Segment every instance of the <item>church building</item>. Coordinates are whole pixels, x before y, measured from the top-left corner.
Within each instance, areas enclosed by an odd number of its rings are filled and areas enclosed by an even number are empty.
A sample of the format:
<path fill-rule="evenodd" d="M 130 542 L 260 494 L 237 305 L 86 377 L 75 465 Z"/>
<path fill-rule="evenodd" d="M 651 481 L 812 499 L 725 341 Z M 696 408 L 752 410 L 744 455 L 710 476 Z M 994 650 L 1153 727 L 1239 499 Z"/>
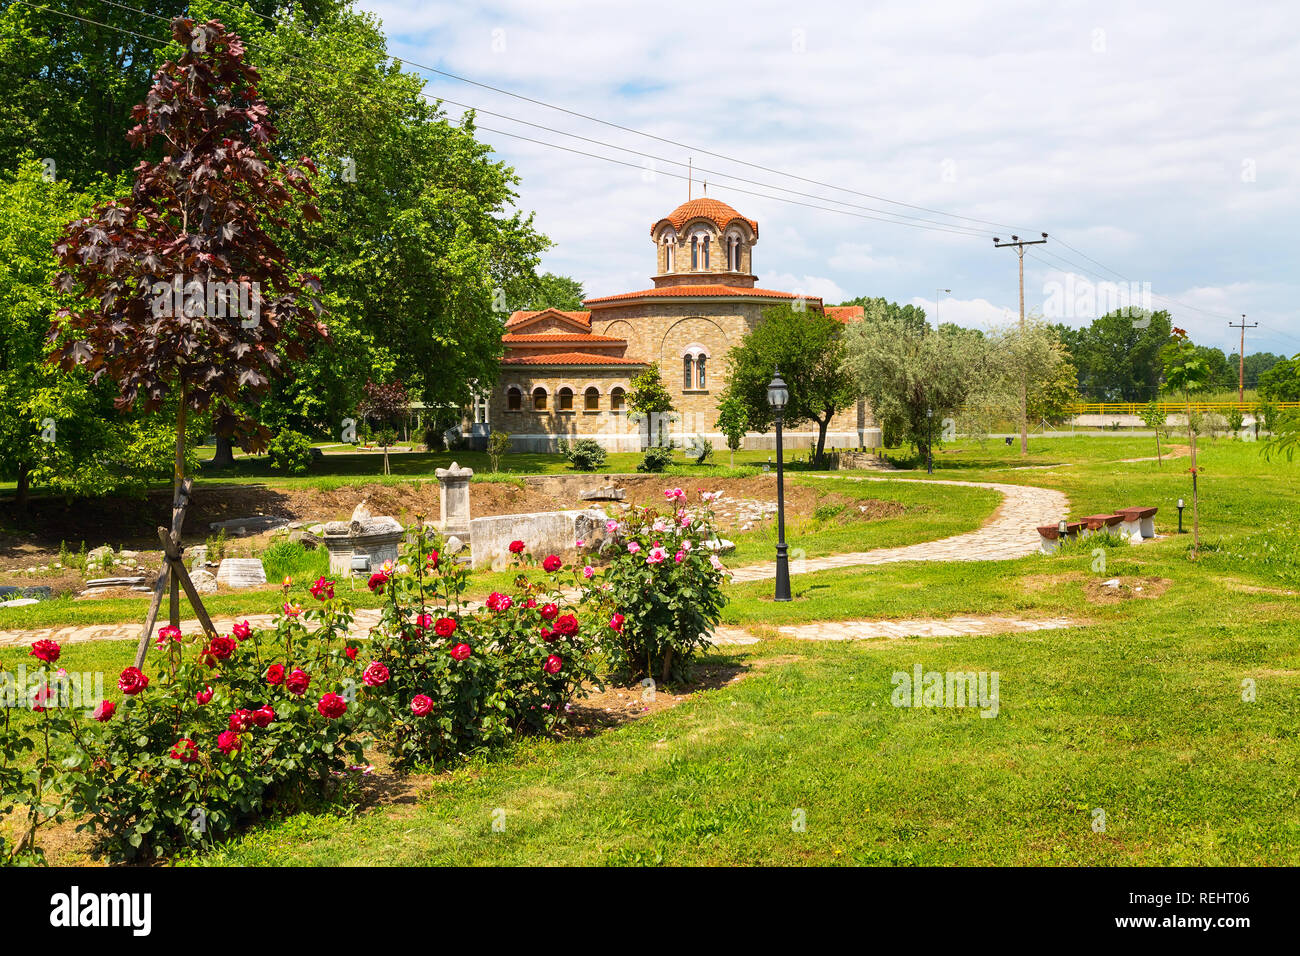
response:
<path fill-rule="evenodd" d="M 641 451 L 652 433 L 645 423 L 629 422 L 626 405 L 631 379 L 652 363 L 657 363 L 676 410 L 661 427 L 681 447 L 700 435 L 722 450 L 726 441 L 716 427 L 717 407 L 726 384 L 726 355 L 761 319 L 765 309 L 802 300 L 805 309 L 824 310 L 844 323 L 862 318 L 862 307 L 825 307 L 819 298 L 757 287 L 753 256 L 760 225 L 717 199 L 699 198 L 684 203 L 651 225 L 650 235 L 656 254 L 651 288 L 586 299 L 583 311 L 517 311 L 508 318 L 503 339 L 505 350 L 497 385 L 477 413 L 492 430 L 509 432 L 515 451 L 554 451 L 560 439 L 594 438 L 610 451 Z M 873 423 L 864 402 L 835 416 L 827 433 L 827 447 L 863 447 Z M 783 432 L 787 448 L 805 448 L 816 444 L 816 425 L 805 423 Z M 774 432 L 747 435 L 744 448 L 774 448 Z"/>

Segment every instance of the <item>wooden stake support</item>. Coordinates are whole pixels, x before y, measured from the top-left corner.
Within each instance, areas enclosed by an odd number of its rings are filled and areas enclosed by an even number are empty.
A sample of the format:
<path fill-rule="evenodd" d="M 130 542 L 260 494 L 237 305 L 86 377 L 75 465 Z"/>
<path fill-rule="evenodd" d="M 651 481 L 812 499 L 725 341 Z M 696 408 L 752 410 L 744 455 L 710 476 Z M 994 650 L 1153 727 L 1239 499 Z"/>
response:
<path fill-rule="evenodd" d="M 159 526 L 156 530 L 164 551 L 164 562 L 154 589 L 154 593 L 138 645 L 134 663 L 137 668 L 143 666 L 159 613 L 164 593 L 169 595 L 169 624 L 174 627 L 180 626 L 180 592 L 182 588 L 208 638 L 216 636 L 216 631 L 184 564 L 181 531 L 194 480 L 186 477 L 181 485 L 174 503 L 170 529 Z"/>

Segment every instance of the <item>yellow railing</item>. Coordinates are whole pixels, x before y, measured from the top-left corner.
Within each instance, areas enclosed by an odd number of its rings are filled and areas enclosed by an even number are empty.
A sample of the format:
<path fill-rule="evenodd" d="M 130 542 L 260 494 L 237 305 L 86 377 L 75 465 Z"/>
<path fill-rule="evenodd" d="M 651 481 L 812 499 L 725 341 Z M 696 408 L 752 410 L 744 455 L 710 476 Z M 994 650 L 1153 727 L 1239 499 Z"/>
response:
<path fill-rule="evenodd" d="M 1109 414 L 1128 415 L 1141 415 L 1147 407 L 1147 403 L 1137 402 L 1120 402 L 1116 403 L 1077 403 L 1069 406 L 1069 413 L 1077 415 L 1105 415 Z M 1252 412 L 1259 403 L 1254 401 L 1241 402 L 1191 402 L 1192 409 L 1197 412 L 1221 412 L 1237 409 L 1245 413 Z M 1164 401 L 1157 403 L 1159 408 L 1167 414 L 1185 413 L 1187 403 L 1175 401 Z M 1275 404 L 1278 409 L 1291 409 L 1300 408 L 1300 402 L 1281 402 Z"/>

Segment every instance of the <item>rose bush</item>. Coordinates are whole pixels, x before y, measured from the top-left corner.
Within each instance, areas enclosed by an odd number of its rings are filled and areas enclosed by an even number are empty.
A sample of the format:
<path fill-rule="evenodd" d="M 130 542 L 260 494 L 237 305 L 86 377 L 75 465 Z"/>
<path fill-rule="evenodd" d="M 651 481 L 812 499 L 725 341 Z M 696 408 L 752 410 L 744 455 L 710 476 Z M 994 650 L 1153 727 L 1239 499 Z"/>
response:
<path fill-rule="evenodd" d="M 351 765 L 360 764 L 365 737 L 382 721 L 382 707 L 374 707 L 360 666 L 343 652 L 352 612 L 347 602 L 326 597 L 322 588 L 319 605 L 294 614 L 282 613 L 273 628 L 262 630 L 236 626 L 233 637 L 182 638 L 170 634 L 145 664 L 153 678 L 130 666 L 117 681 L 125 697 L 120 706 L 101 708 L 94 724 L 83 724 L 74 710 L 70 714 L 70 753 L 64 763 L 71 807 L 97 835 L 97 850 L 119 860 L 156 857 L 226 838 L 238 825 L 270 809 L 302 807 L 330 793 Z"/>
<path fill-rule="evenodd" d="M 468 611 L 462 598 L 468 579 L 468 566 L 440 553 L 440 543 L 418 531 L 397 567 L 385 569 L 371 588 L 387 596 L 380 622 L 366 648 L 366 673 L 385 675 L 373 690 L 387 702 L 385 739 L 398 769 L 444 763 L 483 749 L 499 747 L 520 733 L 553 733 L 567 723 L 568 703 L 596 678 L 592 662 L 596 642 L 571 610 L 563 626 L 556 619 L 565 602 L 559 592 L 566 573 L 561 559 L 551 555 L 542 561 L 548 577 L 539 584 L 520 574 L 510 594 L 493 592 L 480 610 Z M 523 544 L 510 550 L 521 564 L 526 560 Z"/>
<path fill-rule="evenodd" d="M 717 541 L 712 506 L 721 493 L 703 492 L 700 506 L 691 507 L 682 488 L 666 490 L 667 512 L 633 507 L 621 520 L 606 523 L 609 538 L 601 551 L 609 565 L 580 580 L 583 606 L 593 608 L 601 619 L 601 640 L 608 650 L 611 665 L 622 678 L 649 678 L 666 681 L 688 678 L 691 662 L 717 625 L 725 599 L 721 589 L 727 571 L 709 544 Z"/>

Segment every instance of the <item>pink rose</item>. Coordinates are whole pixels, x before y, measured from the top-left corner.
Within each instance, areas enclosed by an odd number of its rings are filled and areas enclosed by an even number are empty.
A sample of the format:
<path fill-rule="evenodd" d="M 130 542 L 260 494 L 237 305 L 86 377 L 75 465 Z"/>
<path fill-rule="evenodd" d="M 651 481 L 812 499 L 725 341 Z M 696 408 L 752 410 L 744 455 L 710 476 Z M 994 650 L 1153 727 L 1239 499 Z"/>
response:
<path fill-rule="evenodd" d="M 463 643 L 459 643 L 451 649 L 450 654 L 456 661 L 463 661 L 471 656 L 472 650 L 469 644 Z"/>
<path fill-rule="evenodd" d="M 584 567 L 582 573 L 585 579 L 590 579 L 594 576 L 594 569 L 589 565 Z"/>
<path fill-rule="evenodd" d="M 166 646 L 169 642 L 181 640 L 181 631 L 179 627 L 169 625 L 159 629 L 158 635 L 156 639 L 156 646 L 160 648 Z"/>
<path fill-rule="evenodd" d="M 367 686 L 374 687 L 379 687 L 386 683 L 389 679 L 389 671 L 385 664 L 379 661 L 374 661 L 365 668 L 362 677 L 363 681 Z"/>
<path fill-rule="evenodd" d="M 410 709 L 413 715 L 418 716 L 424 716 L 431 712 L 433 705 L 433 701 L 428 695 L 419 694 L 414 697 L 410 705 Z"/>
<path fill-rule="evenodd" d="M 640 552 L 641 548 L 640 544 L 636 541 L 630 541 L 627 545 L 627 551 L 630 553 L 635 553 Z"/>
<path fill-rule="evenodd" d="M 680 563 L 684 560 L 686 556 L 686 552 L 684 550 L 680 550 L 675 554 L 674 559 L 676 563 Z"/>

